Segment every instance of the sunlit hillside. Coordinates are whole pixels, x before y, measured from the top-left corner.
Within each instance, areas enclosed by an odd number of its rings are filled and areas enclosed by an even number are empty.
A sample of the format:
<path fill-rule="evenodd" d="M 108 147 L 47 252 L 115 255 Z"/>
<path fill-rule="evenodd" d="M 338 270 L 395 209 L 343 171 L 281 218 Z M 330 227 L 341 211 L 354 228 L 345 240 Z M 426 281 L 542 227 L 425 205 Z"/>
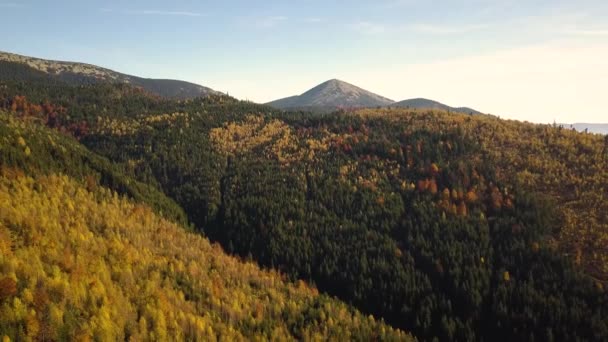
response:
<path fill-rule="evenodd" d="M 320 295 L 302 282 L 295 284 L 287 283 L 278 273 L 262 271 L 252 262 L 243 262 L 225 255 L 219 245 L 211 245 L 207 240 L 157 216 L 146 206 L 133 203 L 104 188 L 89 191 L 81 184 L 61 175 L 31 178 L 14 169 L 2 169 L 0 180 L 0 304 L 0 333 L 17 341 L 30 339 L 53 340 L 66 340 L 94 338 L 98 340 L 190 340 L 299 339 L 308 340 L 352 338 L 362 340 L 388 339 L 407 340 L 409 336 L 359 314 L 343 304 Z"/>
<path fill-rule="evenodd" d="M 357 340 L 411 340 L 410 336 L 363 315 L 342 303 L 323 295 L 302 282 L 291 283 L 275 271 L 261 271 L 255 263 L 227 256 L 219 245 L 212 245 L 207 239 L 161 217 L 145 204 L 135 202 L 103 186 L 92 176 L 79 180 L 56 172 L 66 166 L 58 162 L 43 168 L 39 161 L 27 161 L 38 154 L 37 148 L 51 153 L 60 153 L 68 148 L 83 149 L 80 153 L 71 151 L 74 158 L 85 155 L 86 150 L 68 139 L 38 125 L 4 117 L 0 126 L 3 135 L 0 151 L 3 155 L 0 171 L 0 338 L 16 341 L 41 340 L 158 340 L 341 340 L 345 337 Z M 83 164 L 80 171 L 96 172 Z M 44 148 L 40 136 L 49 142 Z M 9 164 L 20 164 L 26 168 L 17 168 Z M 74 169 L 72 177 L 79 177 Z"/>

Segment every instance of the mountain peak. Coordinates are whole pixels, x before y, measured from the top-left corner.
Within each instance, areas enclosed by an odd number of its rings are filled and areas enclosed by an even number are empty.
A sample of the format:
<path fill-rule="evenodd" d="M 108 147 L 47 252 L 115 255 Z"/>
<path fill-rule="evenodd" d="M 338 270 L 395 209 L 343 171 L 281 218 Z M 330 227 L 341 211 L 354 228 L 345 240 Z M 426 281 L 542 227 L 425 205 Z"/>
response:
<path fill-rule="evenodd" d="M 333 109 L 341 107 L 369 107 L 386 106 L 392 104 L 394 101 L 373 93 L 341 80 L 333 78 L 314 87 L 298 96 L 294 96 L 278 100 L 268 103 L 270 105 L 281 109 L 314 107 L 318 108 Z"/>
<path fill-rule="evenodd" d="M 335 87 L 346 90 L 347 91 L 351 90 L 354 88 L 365 91 L 365 90 L 362 89 L 352 84 L 342 80 L 334 78 L 326 81 L 322 83 L 315 87 L 315 88 L 320 87 Z"/>

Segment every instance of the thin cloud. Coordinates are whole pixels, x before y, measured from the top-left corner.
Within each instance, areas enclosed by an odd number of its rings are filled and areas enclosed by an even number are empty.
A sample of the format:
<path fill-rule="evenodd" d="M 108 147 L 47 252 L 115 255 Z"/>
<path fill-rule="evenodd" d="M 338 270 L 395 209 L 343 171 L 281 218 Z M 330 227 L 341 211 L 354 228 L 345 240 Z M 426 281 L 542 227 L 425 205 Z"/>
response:
<path fill-rule="evenodd" d="M 489 25 L 481 24 L 473 25 L 451 26 L 444 26 L 429 24 L 419 24 L 404 26 L 393 26 L 367 21 L 360 21 L 350 26 L 355 30 L 363 34 L 371 35 L 388 34 L 397 34 L 407 32 L 413 32 L 436 35 L 452 35 L 463 34 L 481 30 L 489 27 Z"/>
<path fill-rule="evenodd" d="M 411 27 L 416 32 L 422 33 L 439 35 L 443 35 L 462 34 L 482 30 L 488 27 L 488 25 L 480 24 L 474 25 L 452 26 L 431 25 L 427 24 L 418 24 Z"/>
<path fill-rule="evenodd" d="M 255 20 L 256 27 L 267 28 L 271 28 L 277 26 L 282 23 L 287 21 L 289 17 L 278 15 L 280 16 L 270 16 L 258 18 L 259 19 Z"/>
<path fill-rule="evenodd" d="M 379 24 L 367 21 L 361 21 L 352 25 L 352 28 L 357 31 L 364 34 L 372 35 L 385 33 L 389 31 L 389 30 L 386 26 Z"/>
<path fill-rule="evenodd" d="M 312 18 L 306 18 L 302 20 L 303 22 L 308 23 L 319 23 L 325 21 L 321 18 L 314 17 Z"/>
<path fill-rule="evenodd" d="M 181 16 L 196 17 L 200 17 L 204 15 L 202 13 L 186 11 L 175 11 L 153 10 L 141 10 L 139 11 L 132 11 L 137 14 L 152 15 L 173 16 Z"/>
<path fill-rule="evenodd" d="M 100 11 L 106 13 L 117 12 L 122 14 L 133 15 L 148 15 L 167 16 L 171 16 L 194 17 L 201 17 L 205 15 L 199 12 L 185 11 L 180 11 L 158 10 L 122 10 L 116 11 L 112 9 L 108 8 L 101 8 Z"/>
<path fill-rule="evenodd" d="M 24 6 L 26 5 L 17 3 L 11 2 L 7 3 L 0 3 L 0 8 L 21 8 L 26 7 Z"/>

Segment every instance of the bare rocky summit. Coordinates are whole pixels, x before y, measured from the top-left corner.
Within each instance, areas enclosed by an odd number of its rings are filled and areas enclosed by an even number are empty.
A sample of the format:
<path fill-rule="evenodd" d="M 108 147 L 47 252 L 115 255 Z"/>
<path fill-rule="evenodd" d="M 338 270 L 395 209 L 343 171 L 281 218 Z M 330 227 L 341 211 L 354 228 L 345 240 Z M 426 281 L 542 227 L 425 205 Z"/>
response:
<path fill-rule="evenodd" d="M 298 96 L 293 96 L 267 103 L 269 105 L 281 109 L 306 108 L 324 108 L 359 107 L 383 107 L 394 103 L 394 101 L 340 80 L 333 79 L 320 84 L 313 88 Z"/>

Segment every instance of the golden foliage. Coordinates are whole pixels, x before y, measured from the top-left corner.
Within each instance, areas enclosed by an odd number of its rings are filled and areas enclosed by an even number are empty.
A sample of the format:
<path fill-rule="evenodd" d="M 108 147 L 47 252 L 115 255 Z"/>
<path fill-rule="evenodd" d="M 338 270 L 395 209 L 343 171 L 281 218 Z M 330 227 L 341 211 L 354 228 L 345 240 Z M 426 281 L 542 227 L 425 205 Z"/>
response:
<path fill-rule="evenodd" d="M 123 136 L 132 135 L 141 129 L 141 125 L 138 120 L 126 119 L 122 119 L 107 117 L 97 117 L 97 123 L 93 132 L 94 134 L 105 135 Z"/>
<path fill-rule="evenodd" d="M 280 274 L 272 271 L 262 271 L 253 263 L 240 261 L 224 254 L 219 246 L 210 244 L 207 240 L 157 216 L 148 208 L 131 202 L 104 188 L 96 187 L 92 193 L 82 185 L 64 176 L 51 175 L 34 179 L 15 172 L 3 172 L 0 182 L 0 246 L 12 246 L 13 252 L 0 254 L 0 335 L 15 340 L 190 340 L 335 340 L 357 337 L 369 340 L 390 339 L 411 339 L 407 335 L 361 315 L 343 304 L 320 295 L 302 282 L 295 284 L 285 282 Z"/>
<path fill-rule="evenodd" d="M 378 191 L 378 188 L 389 180 L 394 180 L 403 187 L 407 188 L 407 181 L 398 179 L 401 167 L 397 162 L 390 160 L 378 160 L 373 167 L 363 167 L 361 162 L 355 161 L 349 161 L 340 167 L 338 176 L 341 182 L 350 186 L 354 189 L 368 189 L 374 191 Z"/>
<path fill-rule="evenodd" d="M 97 122 L 92 133 L 102 135 L 124 136 L 133 135 L 144 129 L 152 129 L 152 126 L 157 125 L 165 125 L 171 127 L 179 126 L 180 127 L 188 127 L 192 119 L 190 115 L 186 113 L 177 112 L 170 114 L 146 115 L 142 115 L 134 119 L 128 118 L 97 117 Z"/>
<path fill-rule="evenodd" d="M 298 160 L 303 157 L 302 152 L 298 145 L 298 140 L 292 131 L 290 127 L 280 120 L 273 120 L 267 122 L 260 116 L 248 115 L 242 123 L 231 122 L 226 124 L 222 127 L 212 129 L 210 133 L 210 140 L 218 151 L 228 155 L 233 155 L 246 153 L 258 148 L 263 148 L 263 153 L 266 157 L 275 159 L 282 163 L 288 163 L 291 161 Z M 314 145 L 313 141 L 309 142 Z"/>

